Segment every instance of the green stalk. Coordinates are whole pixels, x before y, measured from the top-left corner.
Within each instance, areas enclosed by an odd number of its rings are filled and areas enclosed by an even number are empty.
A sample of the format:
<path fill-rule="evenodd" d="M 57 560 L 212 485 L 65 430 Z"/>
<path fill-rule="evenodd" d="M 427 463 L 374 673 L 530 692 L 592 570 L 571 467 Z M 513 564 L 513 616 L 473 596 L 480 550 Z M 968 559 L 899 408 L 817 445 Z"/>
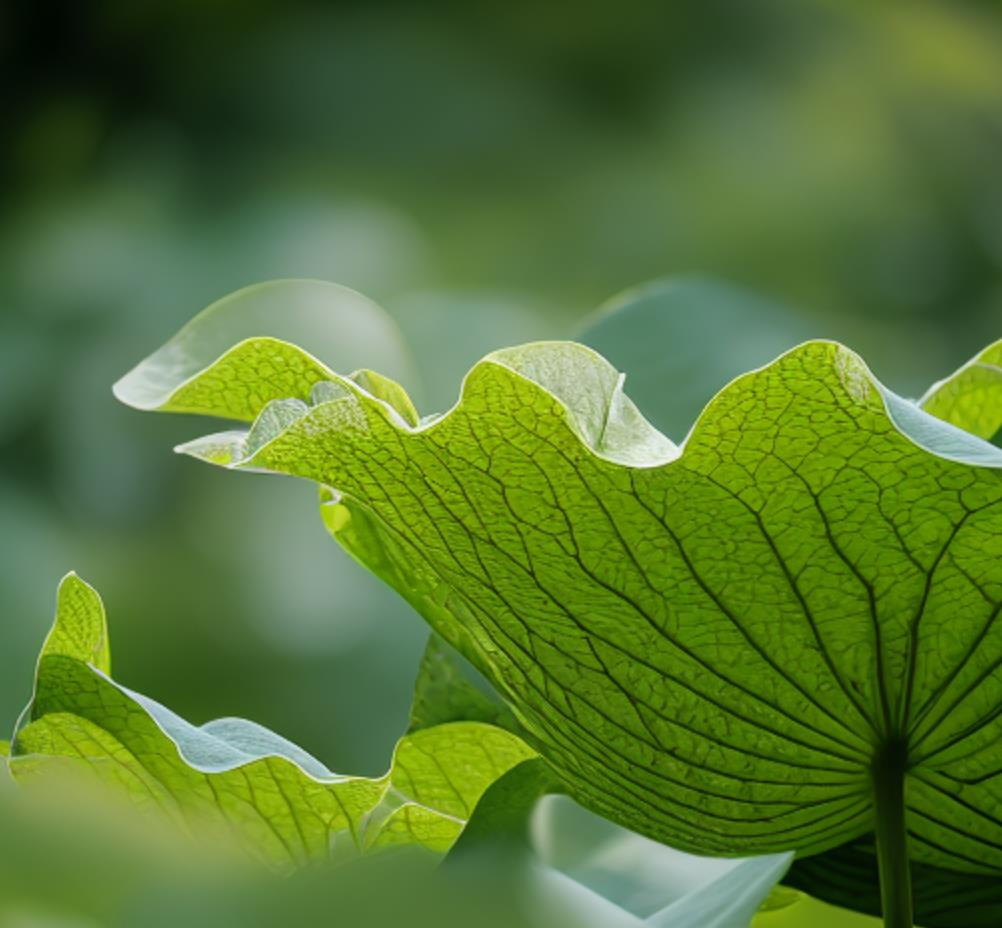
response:
<path fill-rule="evenodd" d="M 884 745 L 874 758 L 872 773 L 876 819 L 875 827 L 884 928 L 913 928 L 912 896 L 905 816 L 905 775 L 907 767 L 907 747 L 904 742 L 894 740 Z"/>

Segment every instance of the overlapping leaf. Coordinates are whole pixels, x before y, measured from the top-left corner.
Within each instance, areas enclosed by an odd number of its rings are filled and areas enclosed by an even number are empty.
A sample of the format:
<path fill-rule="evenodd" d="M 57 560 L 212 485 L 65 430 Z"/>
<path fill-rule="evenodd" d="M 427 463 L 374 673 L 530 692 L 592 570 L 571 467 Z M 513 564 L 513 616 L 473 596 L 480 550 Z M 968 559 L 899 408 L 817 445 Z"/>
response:
<path fill-rule="evenodd" d="M 409 373 L 409 359 L 396 325 L 376 304 L 351 289 L 324 281 L 292 279 L 272 281 L 244 288 L 207 307 L 158 350 L 117 382 L 114 391 L 120 400 L 141 409 L 168 409 L 252 422 L 270 400 L 307 399 L 314 384 L 329 377 L 331 370 L 354 370 L 363 355 L 370 364 L 399 379 Z M 356 376 L 377 393 L 383 379 L 362 370 Z M 309 340 L 310 353 L 295 347 L 295 343 Z"/>
<path fill-rule="evenodd" d="M 629 290 L 611 300 L 585 323 L 576 339 L 591 347 L 628 375 L 630 397 L 660 431 L 678 440 L 685 435 L 704 406 L 724 384 L 751 369 L 767 363 L 785 351 L 817 334 L 801 316 L 784 306 L 728 283 L 705 278 L 681 277 L 655 281 Z"/>
<path fill-rule="evenodd" d="M 1002 339 L 986 348 L 953 374 L 933 385 L 920 401 L 922 408 L 939 418 L 987 440 L 994 439 L 1002 427 Z"/>
<path fill-rule="evenodd" d="M 440 420 L 415 427 L 349 378 L 335 378 L 339 397 L 307 407 L 262 445 L 232 434 L 210 443 L 216 462 L 293 474 L 327 485 L 398 545 L 394 570 L 412 573 L 432 608 L 423 609 L 430 622 L 490 676 L 573 794 L 597 811 L 673 845 L 712 854 L 823 850 L 867 832 L 873 822 L 868 773 L 875 753 L 890 738 L 907 738 L 909 825 L 916 857 L 960 869 L 1001 870 L 1002 777 L 991 748 L 1002 727 L 998 613 L 1002 599 L 1000 450 L 937 420 L 882 388 L 856 356 L 834 343 L 809 343 L 732 384 L 709 405 L 681 452 L 648 425 L 622 394 L 620 376 L 591 351 L 569 344 L 541 344 L 493 354 L 470 371 L 460 403 Z M 203 455 L 205 442 L 186 449 Z"/>
<path fill-rule="evenodd" d="M 407 736 L 398 743 L 389 773 L 378 779 L 338 776 L 296 746 L 251 721 L 224 718 L 196 728 L 148 698 L 123 688 L 108 676 L 110 665 L 104 609 L 95 591 L 72 574 L 60 585 L 56 621 L 39 659 L 34 697 L 13 743 L 11 767 L 18 779 L 28 779 L 61 761 L 76 764 L 126 792 L 138 805 L 151 807 L 191 827 L 212 824 L 230 829 L 262 857 L 283 865 L 407 844 L 443 853 L 454 842 L 483 791 L 510 768 L 534 754 L 517 736 L 482 723 L 460 722 L 430 727 Z"/>

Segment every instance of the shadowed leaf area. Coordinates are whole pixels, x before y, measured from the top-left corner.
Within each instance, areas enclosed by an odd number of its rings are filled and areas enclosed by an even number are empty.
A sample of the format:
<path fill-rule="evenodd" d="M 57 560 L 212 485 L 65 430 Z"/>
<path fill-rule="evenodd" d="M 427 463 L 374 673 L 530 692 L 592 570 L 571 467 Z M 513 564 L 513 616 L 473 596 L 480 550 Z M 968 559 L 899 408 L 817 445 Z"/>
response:
<path fill-rule="evenodd" d="M 1002 879 L 955 871 L 914 863 L 912 867 L 912 881 L 916 922 L 926 928 L 993 928 L 998 925 L 1002 908 Z M 784 879 L 785 883 L 833 904 L 877 915 L 882 911 L 875 850 L 871 842 L 862 841 L 848 844 L 819 855 L 798 859 Z"/>

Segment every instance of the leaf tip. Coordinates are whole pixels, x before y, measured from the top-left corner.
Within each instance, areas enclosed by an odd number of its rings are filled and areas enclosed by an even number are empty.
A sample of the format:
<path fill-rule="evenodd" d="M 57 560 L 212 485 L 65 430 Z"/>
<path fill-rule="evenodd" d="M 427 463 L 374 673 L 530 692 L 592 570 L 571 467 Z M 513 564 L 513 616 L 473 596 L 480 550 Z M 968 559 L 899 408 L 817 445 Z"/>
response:
<path fill-rule="evenodd" d="M 110 672 L 110 659 L 105 608 L 102 600 L 96 589 L 84 580 L 74 571 L 70 571 L 62 579 L 57 587 L 56 608 L 54 622 L 42 648 L 42 656 L 61 655 L 72 657 L 90 664 L 105 673 Z"/>
<path fill-rule="evenodd" d="M 234 469 L 245 459 L 245 444 L 247 433 L 237 430 L 211 434 L 176 445 L 172 450 L 177 454 L 187 456 L 203 462 Z"/>
<path fill-rule="evenodd" d="M 163 385 L 152 382 L 150 359 L 145 359 L 128 371 L 112 384 L 111 391 L 114 397 L 125 406 L 141 411 L 156 411 L 162 407 L 164 390 Z"/>
<path fill-rule="evenodd" d="M 57 589 L 57 601 L 61 601 L 61 598 L 65 595 L 71 595 L 77 592 L 88 592 L 99 599 L 99 595 L 94 587 L 86 581 L 82 579 L 76 571 L 71 569 L 60 580 Z"/>

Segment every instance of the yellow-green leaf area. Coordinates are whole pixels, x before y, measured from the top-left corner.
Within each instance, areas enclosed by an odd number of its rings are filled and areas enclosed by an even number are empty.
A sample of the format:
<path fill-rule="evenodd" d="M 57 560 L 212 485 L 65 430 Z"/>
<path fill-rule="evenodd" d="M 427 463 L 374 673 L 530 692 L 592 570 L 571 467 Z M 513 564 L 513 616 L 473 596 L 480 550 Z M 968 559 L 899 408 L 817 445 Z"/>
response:
<path fill-rule="evenodd" d="M 873 830 L 871 768 L 888 744 L 905 744 L 907 819 L 912 856 L 937 867 L 1002 872 L 1002 772 L 993 748 L 1002 733 L 1002 475 L 999 449 L 942 422 L 884 388 L 854 353 L 832 342 L 810 342 L 728 385 L 705 409 L 681 449 L 648 426 L 623 392 L 621 376 L 581 345 L 536 344 L 488 356 L 467 375 L 459 403 L 441 418 L 412 428 L 345 377 L 345 395 L 315 405 L 263 445 L 226 463 L 297 475 L 331 488 L 349 516 L 334 532 L 346 533 L 356 512 L 364 513 L 367 552 L 387 538 L 392 564 L 382 566 L 438 632 L 491 677 L 538 748 L 580 802 L 643 834 L 698 854 L 817 853 Z"/>
<path fill-rule="evenodd" d="M 336 775 L 300 748 L 256 724 L 240 719 L 221 719 L 195 727 L 161 705 L 114 682 L 107 674 L 107 637 L 103 606 L 95 590 L 71 574 L 60 587 L 56 620 L 39 660 L 33 701 L 11 747 L 11 770 L 25 784 L 53 770 L 70 771 L 97 780 L 140 807 L 197 830 L 230 832 L 255 855 L 280 867 L 403 844 L 443 853 L 458 836 L 478 799 L 493 781 L 534 752 L 514 734 L 477 722 L 457 722 L 428 728 L 400 739 L 387 775 L 374 779 Z"/>
<path fill-rule="evenodd" d="M 111 668 L 106 619 L 103 603 L 95 590 L 75 574 L 71 573 L 61 581 L 57 594 L 56 619 L 42 649 L 42 657 L 60 655 L 86 663 L 105 673 L 110 673 Z"/>
<path fill-rule="evenodd" d="M 923 409 L 933 415 L 986 440 L 993 439 L 1002 428 L 1002 339 L 992 344 L 953 374 L 933 385 L 920 402 Z"/>

